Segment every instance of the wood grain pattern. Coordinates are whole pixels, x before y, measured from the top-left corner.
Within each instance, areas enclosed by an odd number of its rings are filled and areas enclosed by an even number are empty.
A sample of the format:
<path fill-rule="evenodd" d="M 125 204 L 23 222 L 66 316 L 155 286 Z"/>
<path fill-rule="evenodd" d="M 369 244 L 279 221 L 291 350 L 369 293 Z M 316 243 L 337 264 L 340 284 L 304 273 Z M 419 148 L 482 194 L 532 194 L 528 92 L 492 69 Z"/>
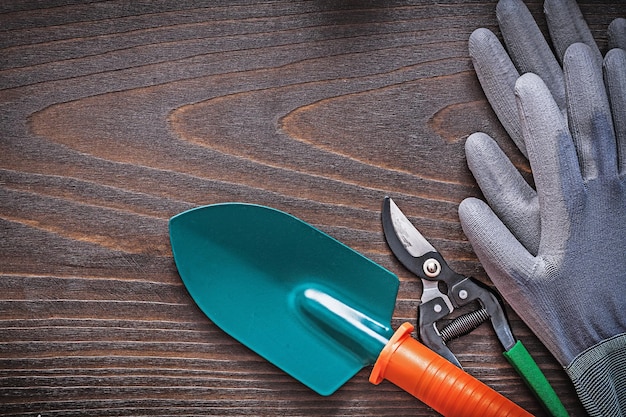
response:
<path fill-rule="evenodd" d="M 489 282 L 461 231 L 456 211 L 462 198 L 480 194 L 464 162 L 463 143 L 468 135 L 480 129 L 495 137 L 520 169 L 529 172 L 526 162 L 508 141 L 479 88 L 467 51 L 467 39 L 475 27 L 497 28 L 493 1 L 335 2 L 291 1 L 46 1 L 23 0 L 0 3 L 0 335 L 0 415 L 52 415 L 417 416 L 434 415 L 430 409 L 388 383 L 377 387 L 368 384 L 366 368 L 332 397 L 319 397 L 224 334 L 198 310 L 180 281 L 170 251 L 166 220 L 176 213 L 203 204 L 238 201 L 270 205 L 306 220 L 398 274 L 402 282 L 393 324 L 414 320 L 421 289 L 419 281 L 397 263 L 384 243 L 379 216 L 383 196 L 391 194 L 458 271 Z M 485 326 L 450 345 L 468 371 L 538 416 L 543 411 L 502 356 L 493 331 Z M 523 339 L 573 415 L 585 415 L 563 370 L 512 311 L 508 311 L 515 335 Z M 601 48 L 606 48 L 605 27 L 624 10 L 620 1 L 606 1 L 600 7 L 592 0 L 580 2 Z M 528 2 L 532 12 L 544 28 L 539 2 Z"/>

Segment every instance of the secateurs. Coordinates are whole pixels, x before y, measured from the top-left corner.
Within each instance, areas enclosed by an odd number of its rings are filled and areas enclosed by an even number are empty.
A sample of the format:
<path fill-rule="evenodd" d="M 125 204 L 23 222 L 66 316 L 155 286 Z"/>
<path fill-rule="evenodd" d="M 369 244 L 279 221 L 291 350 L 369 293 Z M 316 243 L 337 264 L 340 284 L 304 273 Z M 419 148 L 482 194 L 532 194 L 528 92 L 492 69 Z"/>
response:
<path fill-rule="evenodd" d="M 445 343 L 451 340 L 469 333 L 488 319 L 504 349 L 504 355 L 551 414 L 555 416 L 567 416 L 566 411 L 544 375 L 521 342 L 515 340 L 501 305 L 494 293 L 471 278 L 459 274 L 451 270 L 441 255 L 422 235 L 411 223 L 390 197 L 386 197 L 383 204 L 382 219 L 384 234 L 390 248 L 398 260 L 409 270 L 421 279 L 423 286 L 421 302 L 418 308 L 419 330 L 420 338 L 425 345 L 460 368 L 461 364 Z M 476 301 L 480 306 L 477 310 L 457 317 L 440 330 L 437 325 L 438 321 L 451 315 L 454 310 Z"/>

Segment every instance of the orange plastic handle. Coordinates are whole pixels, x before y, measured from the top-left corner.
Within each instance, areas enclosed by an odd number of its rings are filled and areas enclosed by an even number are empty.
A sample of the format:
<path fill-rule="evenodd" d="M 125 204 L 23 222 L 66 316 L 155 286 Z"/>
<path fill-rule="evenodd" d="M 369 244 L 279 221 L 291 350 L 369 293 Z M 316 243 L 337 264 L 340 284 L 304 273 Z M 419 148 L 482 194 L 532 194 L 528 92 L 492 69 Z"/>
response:
<path fill-rule="evenodd" d="M 404 323 L 394 334 L 377 359 L 369 379 L 374 384 L 378 384 L 385 378 L 411 394 L 445 416 L 474 416 L 478 417 L 531 416 L 530 413 L 451 363 L 410 336 L 413 326 L 409 323 Z"/>

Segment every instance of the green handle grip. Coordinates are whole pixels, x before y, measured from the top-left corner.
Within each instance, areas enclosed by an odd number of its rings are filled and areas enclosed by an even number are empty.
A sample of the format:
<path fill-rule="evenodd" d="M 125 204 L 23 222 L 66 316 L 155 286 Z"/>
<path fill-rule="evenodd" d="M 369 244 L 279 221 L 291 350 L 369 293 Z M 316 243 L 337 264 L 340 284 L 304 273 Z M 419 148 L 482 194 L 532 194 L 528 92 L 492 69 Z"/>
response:
<path fill-rule="evenodd" d="M 568 417 L 568 413 L 550 384 L 542 372 L 521 341 L 518 340 L 514 346 L 509 350 L 503 353 L 505 357 L 523 379 L 527 385 L 541 402 L 548 413 L 555 417 Z"/>

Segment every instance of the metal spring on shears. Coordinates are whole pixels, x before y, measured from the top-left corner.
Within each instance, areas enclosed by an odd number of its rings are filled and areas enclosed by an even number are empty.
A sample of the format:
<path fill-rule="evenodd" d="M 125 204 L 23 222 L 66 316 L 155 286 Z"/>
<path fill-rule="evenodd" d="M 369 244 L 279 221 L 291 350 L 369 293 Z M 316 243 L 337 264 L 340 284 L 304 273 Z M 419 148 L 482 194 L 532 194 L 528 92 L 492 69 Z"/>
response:
<path fill-rule="evenodd" d="M 456 318 L 444 327 L 440 332 L 443 342 L 446 343 L 456 338 L 460 337 L 469 333 L 476 328 L 490 317 L 486 309 L 482 308 L 481 309 L 462 315 Z"/>

